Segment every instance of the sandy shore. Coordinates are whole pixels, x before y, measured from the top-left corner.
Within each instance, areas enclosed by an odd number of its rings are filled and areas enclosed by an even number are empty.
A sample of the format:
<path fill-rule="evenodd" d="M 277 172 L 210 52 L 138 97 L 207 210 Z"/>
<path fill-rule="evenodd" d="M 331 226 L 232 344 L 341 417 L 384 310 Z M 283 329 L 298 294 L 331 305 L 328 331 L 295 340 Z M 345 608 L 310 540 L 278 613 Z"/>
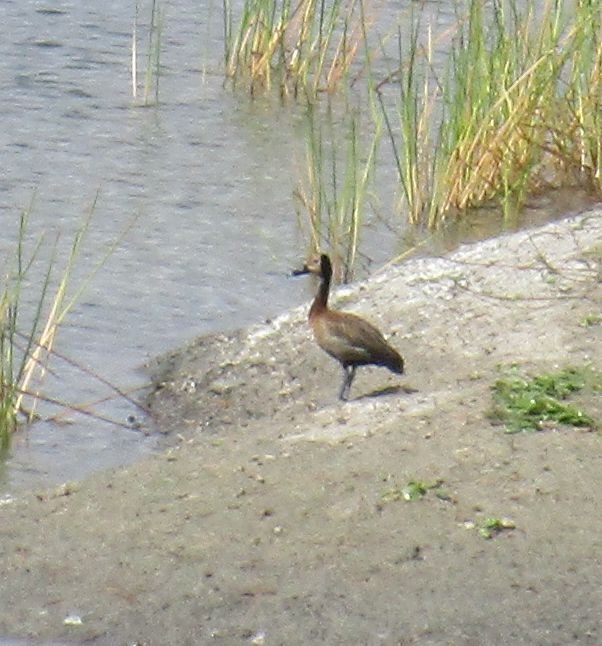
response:
<path fill-rule="evenodd" d="M 490 422 L 491 386 L 504 366 L 515 364 L 527 374 L 590 363 L 601 369 L 602 326 L 582 324 L 601 314 L 602 210 L 594 210 L 539 228 L 464 247 L 442 258 L 412 260 L 335 294 L 334 305 L 365 315 L 382 329 L 405 357 L 407 373 L 402 379 L 381 369 L 359 369 L 348 404 L 337 402 L 340 368 L 315 346 L 305 323 L 307 304 L 253 329 L 201 339 L 158 360 L 153 369 L 155 388 L 150 401 L 159 428 L 171 446 L 141 462 L 50 491 L 1 501 L 0 644 L 442 644 L 598 644 L 602 642 L 602 436 L 597 432 L 553 427 L 538 433 L 510 435 Z M 442 486 L 409 503 L 395 494 L 412 479 Z M 515 526 L 486 541 L 477 531 L 487 517 L 508 518 Z M 600 394 L 591 393 L 578 402 L 591 414 L 602 420 Z"/>

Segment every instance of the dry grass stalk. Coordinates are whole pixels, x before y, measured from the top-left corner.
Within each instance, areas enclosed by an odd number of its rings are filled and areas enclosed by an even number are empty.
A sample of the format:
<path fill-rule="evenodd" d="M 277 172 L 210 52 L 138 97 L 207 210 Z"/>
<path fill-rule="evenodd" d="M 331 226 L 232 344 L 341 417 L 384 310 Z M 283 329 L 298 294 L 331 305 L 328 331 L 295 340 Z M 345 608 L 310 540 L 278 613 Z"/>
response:
<path fill-rule="evenodd" d="M 275 0 L 246 0 L 236 34 L 231 28 L 232 16 L 229 4 L 225 2 L 224 7 L 226 31 L 226 76 L 236 85 L 242 82 L 247 84 L 252 95 L 272 90 L 276 85 L 282 97 L 303 96 L 313 99 L 321 92 L 334 93 L 341 87 L 356 56 L 364 32 L 357 9 L 361 0 L 335 0 L 328 9 L 325 0 L 301 0 L 293 7 L 288 0 L 280 3 Z"/>

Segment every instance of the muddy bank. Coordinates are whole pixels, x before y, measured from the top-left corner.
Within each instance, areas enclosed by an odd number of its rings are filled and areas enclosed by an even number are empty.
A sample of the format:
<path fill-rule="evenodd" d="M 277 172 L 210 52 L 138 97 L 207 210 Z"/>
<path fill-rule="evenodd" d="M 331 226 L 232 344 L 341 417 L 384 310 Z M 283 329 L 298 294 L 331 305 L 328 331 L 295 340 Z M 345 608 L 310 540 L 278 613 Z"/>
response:
<path fill-rule="evenodd" d="M 2 574 L 0 582 L 0 637 L 27 638 L 33 643 L 156 644 L 470 644 L 497 643 L 534 644 L 597 643 L 601 642 L 602 454 L 600 433 L 556 427 L 534 434 L 508 435 L 488 420 L 492 385 L 502 365 L 515 364 L 532 374 L 567 365 L 600 364 L 601 325 L 583 325 L 601 312 L 602 211 L 592 211 L 533 231 L 517 233 L 461 249 L 444 258 L 415 260 L 376 274 L 370 281 L 336 293 L 333 304 L 365 315 L 383 329 L 405 357 L 408 375 L 401 379 L 380 369 L 360 369 L 347 404 L 336 401 L 341 369 L 314 346 L 304 322 L 307 304 L 250 330 L 202 339 L 159 360 L 153 369 L 156 388 L 150 401 L 160 429 L 174 447 L 130 467 L 104 473 L 72 486 L 1 502 L 0 511 Z M 390 495 L 411 481 L 443 482 L 444 496 L 431 491 L 412 503 Z M 511 519 L 515 527 L 485 541 L 477 530 L 487 517 Z M 593 393 L 579 402 L 589 413 L 602 418 L 599 395 Z"/>

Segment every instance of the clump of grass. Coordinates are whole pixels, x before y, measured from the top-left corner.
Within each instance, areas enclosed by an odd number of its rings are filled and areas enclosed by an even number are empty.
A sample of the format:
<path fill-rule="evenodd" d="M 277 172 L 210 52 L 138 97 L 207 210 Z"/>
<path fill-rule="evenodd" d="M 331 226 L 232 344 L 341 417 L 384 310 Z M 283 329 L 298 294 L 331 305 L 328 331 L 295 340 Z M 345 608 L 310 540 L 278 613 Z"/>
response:
<path fill-rule="evenodd" d="M 97 196 L 81 226 L 75 234 L 64 266 L 57 281 L 54 280 L 58 250 L 55 242 L 54 252 L 44 272 L 39 291 L 35 297 L 33 312 L 28 312 L 23 316 L 23 295 L 25 289 L 31 289 L 30 274 L 38 261 L 44 238 L 40 238 L 29 254 L 26 249 L 27 225 L 30 210 L 21 213 L 19 233 L 13 261 L 8 263 L 0 293 L 0 447 L 7 448 L 11 433 L 17 429 L 19 417 L 29 421 L 35 418 L 37 401 L 47 399 L 39 391 L 48 367 L 58 330 L 88 284 L 115 248 L 114 243 L 72 294 L 68 295 L 70 280 L 95 208 Z"/>
<path fill-rule="evenodd" d="M 488 15 L 481 0 L 470 0 L 466 17 L 460 16 L 445 75 L 441 77 L 433 72 L 433 40 L 429 29 L 422 39 L 418 20 L 405 50 L 399 35 L 399 71 L 394 75 L 399 91 L 396 113 L 398 125 L 394 127 L 383 97 L 385 86 L 377 88 L 397 164 L 403 204 L 410 221 L 436 227 L 446 216 L 462 214 L 466 209 L 492 202 L 501 206 L 508 215 L 521 206 L 528 194 L 547 187 L 579 183 L 598 195 L 602 194 L 602 36 L 599 1 L 577 3 L 569 9 L 560 1 L 546 3 L 543 8 L 530 2 L 521 10 L 515 2 L 494 2 Z"/>
<path fill-rule="evenodd" d="M 594 313 L 592 313 L 585 316 L 581 321 L 579 325 L 582 327 L 588 328 L 602 324 L 602 315 Z"/>
<path fill-rule="evenodd" d="M 569 396 L 589 386 L 594 389 L 601 389 L 601 376 L 591 368 L 567 368 L 558 372 L 541 375 L 529 379 L 513 374 L 496 381 L 493 387 L 494 406 L 490 414 L 491 418 L 504 424 L 507 433 L 542 430 L 552 424 L 596 429 L 598 423 L 589 415 L 579 408 L 566 401 Z"/>
<path fill-rule="evenodd" d="M 18 412 L 23 412 L 22 407 L 23 395 L 35 371 L 39 365 L 39 352 L 35 342 L 41 322 L 42 311 L 49 285 L 50 268 L 46 273 L 40 289 L 37 310 L 34 315 L 30 331 L 22 342 L 19 336 L 19 327 L 21 304 L 21 297 L 24 281 L 40 249 L 39 242 L 30 257 L 26 259 L 24 245 L 27 226 L 28 211 L 24 211 L 20 217 L 19 231 L 13 267 L 7 267 L 0 296 L 0 446 L 7 448 L 10 434 L 16 428 Z M 52 319 L 57 307 L 53 307 L 44 329 L 46 339 L 52 338 Z M 59 307 L 62 296 L 58 293 L 54 303 Z"/>
<path fill-rule="evenodd" d="M 306 162 L 302 172 L 304 176 L 297 184 L 294 195 L 304 216 L 299 215 L 299 221 L 308 223 L 311 253 L 328 248 L 331 252 L 336 266 L 341 268 L 340 274 L 344 282 L 351 280 L 358 250 L 364 213 L 372 182 L 376 155 L 381 136 L 381 130 L 377 124 L 367 142 L 363 132 L 359 111 L 351 110 L 344 115 L 342 124 L 335 121 L 332 109 L 329 103 L 325 120 L 321 120 L 312 105 L 308 106 Z M 345 150 L 340 144 L 341 140 L 345 142 Z"/>
<path fill-rule="evenodd" d="M 245 84 L 252 95 L 277 88 L 282 97 L 294 97 L 305 96 L 312 99 L 320 92 L 335 92 L 347 76 L 361 44 L 364 31 L 362 0 L 299 0 L 296 5 L 289 0 L 245 0 L 238 26 L 234 28 L 234 17 L 230 1 L 224 0 L 223 6 L 224 20 L 225 64 L 226 77 L 235 85 Z"/>

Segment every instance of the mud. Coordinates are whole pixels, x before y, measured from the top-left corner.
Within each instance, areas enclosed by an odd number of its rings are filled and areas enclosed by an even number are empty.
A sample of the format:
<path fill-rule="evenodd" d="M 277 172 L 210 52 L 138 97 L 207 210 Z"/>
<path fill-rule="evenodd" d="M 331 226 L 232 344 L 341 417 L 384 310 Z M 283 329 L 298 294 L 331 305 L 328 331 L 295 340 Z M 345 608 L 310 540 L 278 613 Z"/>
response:
<path fill-rule="evenodd" d="M 154 388 L 149 401 L 159 429 L 165 436 L 166 450 L 136 464 L 47 491 L 0 501 L 0 643 L 33 644 L 557 644 L 602 642 L 602 437 L 598 431 L 550 427 L 538 433 L 508 435 L 488 418 L 492 383 L 510 363 L 533 375 L 569 365 L 591 364 L 600 370 L 601 325 L 585 323 L 601 313 L 602 210 L 594 210 L 543 227 L 460 248 L 444 258 L 416 259 L 382 271 L 364 283 L 337 291 L 332 304 L 364 315 L 384 330 L 406 359 L 407 374 L 403 379 L 377 368 L 359 369 L 348 404 L 336 401 L 341 378 L 339 366 L 316 347 L 304 322 L 307 304 L 253 329 L 201 339 L 158 360 L 152 368 Z M 433 489 L 410 503 L 397 494 L 410 481 L 442 482 L 439 497 Z M 485 540 L 478 531 L 487 518 L 506 518 L 515 526 Z M 602 420 L 600 397 L 592 392 L 578 403 Z"/>

